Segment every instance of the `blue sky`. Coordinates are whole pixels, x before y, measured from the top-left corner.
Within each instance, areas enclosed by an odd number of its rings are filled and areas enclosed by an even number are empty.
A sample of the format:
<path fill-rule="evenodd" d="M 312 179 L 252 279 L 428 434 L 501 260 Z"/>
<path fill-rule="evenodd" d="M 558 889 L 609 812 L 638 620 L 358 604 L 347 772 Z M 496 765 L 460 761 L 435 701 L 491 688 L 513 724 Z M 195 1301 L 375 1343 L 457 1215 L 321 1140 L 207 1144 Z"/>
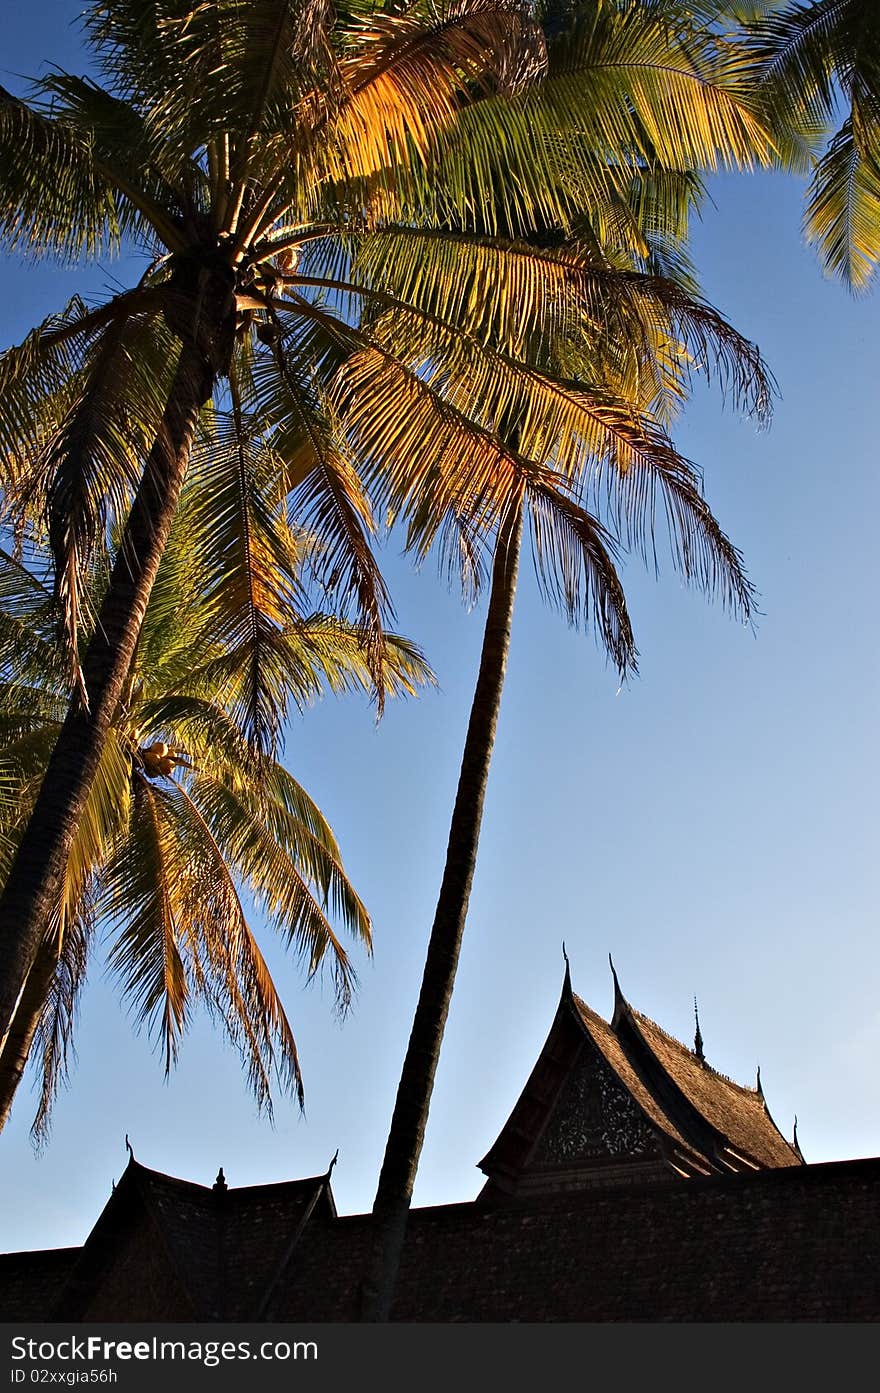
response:
<path fill-rule="evenodd" d="M 876 401 L 880 362 L 880 297 L 854 298 L 824 278 L 800 236 L 801 188 L 797 181 L 766 175 L 716 178 L 693 247 L 706 295 L 762 349 L 781 386 L 773 426 L 763 433 L 723 409 L 717 393 L 701 390 L 676 433 L 683 451 L 704 466 L 707 496 L 724 528 L 744 554 L 762 611 L 754 633 L 681 584 L 667 564 L 658 582 L 635 558 L 625 571 L 640 652 L 640 675 L 622 690 L 592 643 L 543 607 L 526 563 L 468 926 L 415 1196 L 421 1205 L 471 1199 L 482 1184 L 477 1166 L 515 1103 L 549 1027 L 561 987 L 565 939 L 576 991 L 607 1017 L 611 1008 L 610 951 L 629 1001 L 679 1038 L 691 1041 L 695 992 L 708 1061 L 741 1083 L 753 1083 L 758 1064 L 771 1114 L 789 1137 L 795 1112 L 803 1151 L 811 1162 L 880 1154 L 878 878 L 877 835 L 878 586 Z M 303 1055 L 307 1113 L 281 1104 L 273 1127 L 256 1114 L 233 1055 L 203 1022 L 191 1033 L 169 1084 L 145 1037 L 136 1037 L 109 984 L 95 971 L 83 1003 L 73 1085 L 59 1098 L 50 1145 L 37 1157 L 27 1140 L 33 1099 L 23 1091 L 0 1143 L 0 1250 L 81 1243 L 126 1163 L 125 1133 L 145 1165 L 206 1184 L 222 1165 L 232 1186 L 319 1174 L 339 1148 L 333 1186 L 342 1213 L 370 1207 L 430 929 L 480 640 L 482 608 L 468 614 L 428 563 L 419 573 L 392 548 L 384 556 L 401 630 L 422 643 L 440 678 L 439 691 L 390 708 L 378 728 L 365 701 L 328 701 L 291 725 L 286 760 L 333 822 L 349 872 L 374 916 L 375 957 L 360 962 L 361 991 L 347 1021 L 334 1020 L 330 987 L 305 987 L 296 965 L 271 952 Z M 15 341 L 78 286 L 100 291 L 122 267 L 61 269 L 0 261 L 0 345 Z M 39 0 L 7 18 L 0 83 L 37 70 L 43 58 L 78 68 L 74 2 Z"/>

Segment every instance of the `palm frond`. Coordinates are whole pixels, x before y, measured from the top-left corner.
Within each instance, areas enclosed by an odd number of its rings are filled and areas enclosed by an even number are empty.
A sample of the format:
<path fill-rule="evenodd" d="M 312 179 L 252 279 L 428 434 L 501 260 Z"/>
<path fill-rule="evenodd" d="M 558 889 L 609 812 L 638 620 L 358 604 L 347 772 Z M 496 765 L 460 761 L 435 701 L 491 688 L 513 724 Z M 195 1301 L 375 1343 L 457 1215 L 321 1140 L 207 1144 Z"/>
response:
<path fill-rule="evenodd" d="M 617 572 L 614 540 L 602 525 L 574 502 L 551 476 L 536 473 L 526 480 L 526 493 L 531 521 L 533 552 L 537 573 L 546 597 L 559 606 L 572 624 L 584 622 L 593 629 L 601 646 L 614 663 L 623 679 L 637 670 L 637 653 L 622 585 Z"/>
<path fill-rule="evenodd" d="M 746 26 L 745 41 L 759 62 L 760 92 L 774 120 L 801 129 L 806 147 L 812 152 L 825 148 L 812 171 L 805 218 L 806 237 L 817 246 L 823 267 L 857 292 L 865 290 L 871 282 L 880 254 L 880 15 L 870 0 L 800 0 L 775 7 Z M 842 103 L 849 111 L 839 128 L 828 138 Z"/>
<path fill-rule="evenodd" d="M 319 830 L 312 831 L 297 809 L 302 806 L 303 791 L 283 777 L 275 786 L 275 797 L 269 799 L 240 788 L 236 791 L 218 780 L 202 778 L 193 781 L 189 793 L 233 867 L 249 887 L 257 903 L 284 935 L 289 946 L 305 959 L 311 976 L 329 956 L 340 1007 L 348 1007 L 356 978 L 348 957 L 323 907 L 336 916 L 366 945 L 370 942 L 369 917 L 342 870 L 333 848 Z"/>
<path fill-rule="evenodd" d="M 179 920 L 178 876 L 181 869 L 179 851 L 164 808 L 166 794 L 137 773 L 131 814 L 126 831 L 104 871 L 104 907 L 109 920 L 119 926 L 108 954 L 108 965 L 120 980 L 124 996 L 129 1000 L 137 1024 L 145 1022 L 163 1050 L 166 1075 L 175 1062 L 181 1037 L 190 1016 L 191 993 L 180 945 L 188 930 Z"/>
<path fill-rule="evenodd" d="M 76 916 L 65 924 L 60 952 L 32 1045 L 32 1058 L 40 1070 L 40 1090 L 38 1107 L 31 1128 L 31 1137 L 38 1148 L 44 1146 L 48 1140 L 53 1105 L 60 1088 L 68 1082 L 71 1068 L 76 1059 L 74 1037 L 82 994 L 87 975 L 89 956 L 94 934 L 93 903 L 89 895 L 84 894 L 77 908 Z"/>
<path fill-rule="evenodd" d="M 344 615 L 353 613 L 362 630 L 365 649 L 373 670 L 378 710 L 383 709 L 385 684 L 383 673 L 385 620 L 393 616 L 388 593 L 371 546 L 375 525 L 367 495 L 345 447 L 345 439 L 334 419 L 333 405 L 310 378 L 304 374 L 301 354 L 289 352 L 287 336 L 276 343 L 270 371 L 264 370 L 259 381 L 258 400 L 272 423 L 281 422 L 273 432 L 273 447 L 283 461 L 289 525 L 312 535 L 319 544 L 309 552 L 309 563 L 318 584 Z M 333 315 L 301 299 L 297 303 L 304 321 L 334 342 L 336 329 L 348 340 L 351 331 Z"/>
<path fill-rule="evenodd" d="M 171 335 L 159 322 L 124 318 L 106 327 L 85 356 L 78 393 L 47 450 L 43 465 L 47 477 L 46 502 L 49 541 L 55 564 L 55 590 L 62 611 L 69 661 L 77 673 L 82 604 L 92 566 L 109 540 L 110 529 L 126 517 L 144 460 L 158 434 L 168 396 L 176 356 Z"/>
<path fill-rule="evenodd" d="M 880 255 L 880 123 L 869 139 L 858 139 L 852 119 L 847 119 L 832 139 L 817 165 L 810 185 L 805 215 L 805 229 L 808 240 L 817 246 L 824 265 L 830 274 L 840 276 L 854 291 L 865 291 L 872 282 Z"/>
<path fill-rule="evenodd" d="M 317 124 L 310 139 L 318 145 L 323 177 L 335 181 L 357 181 L 381 172 L 386 179 L 394 165 L 411 165 L 414 152 L 424 160 L 439 131 L 450 122 L 465 99 L 496 90 L 510 92 L 538 74 L 546 63 L 542 33 L 519 0 L 449 0 L 432 6 L 415 5 L 399 11 L 375 11 L 359 20 L 352 52 L 339 63 L 342 95 L 330 122 Z"/>
<path fill-rule="evenodd" d="M 89 140 L 65 122 L 55 121 L 0 87 L 0 165 L 4 171 L 0 196 L 0 228 L 11 250 L 37 255 L 51 254 L 65 261 L 118 248 L 120 233 L 112 186 L 97 168 Z"/>
<path fill-rule="evenodd" d="M 223 1024 L 232 1043 L 239 1050 L 251 1090 L 261 1107 L 272 1113 L 272 1075 L 276 1070 L 283 1092 L 293 1092 L 303 1107 L 304 1094 L 296 1044 L 284 1007 L 247 919 L 225 857 L 195 801 L 183 787 L 177 785 L 168 797 L 168 811 L 173 816 L 181 844 L 189 849 L 186 864 L 186 880 L 181 888 L 182 916 L 200 939 L 202 975 L 197 990 Z"/>
<path fill-rule="evenodd" d="M 196 449 L 192 467 L 197 485 L 194 504 L 188 509 L 189 547 L 204 590 L 202 645 L 219 659 L 238 680 L 235 709 L 256 750 L 265 753 L 276 748 L 287 706 L 281 635 L 303 609 L 303 589 L 299 578 L 300 546 L 282 511 L 269 505 L 281 467 L 275 455 L 260 438 L 258 422 L 246 422 L 239 407 L 228 416 L 215 415 L 206 444 Z"/>
<path fill-rule="evenodd" d="M 580 211 L 612 196 L 624 196 L 635 175 L 656 165 L 681 172 L 770 165 L 777 157 L 776 143 L 755 92 L 755 60 L 744 52 L 720 49 L 677 32 L 647 6 L 591 6 L 582 23 L 553 52 L 548 77 L 512 99 L 490 99 L 463 107 L 454 120 L 439 128 L 424 177 L 416 170 L 410 196 L 420 209 L 432 209 L 440 223 L 472 218 L 486 230 L 524 233 L 536 227 L 569 226 Z"/>

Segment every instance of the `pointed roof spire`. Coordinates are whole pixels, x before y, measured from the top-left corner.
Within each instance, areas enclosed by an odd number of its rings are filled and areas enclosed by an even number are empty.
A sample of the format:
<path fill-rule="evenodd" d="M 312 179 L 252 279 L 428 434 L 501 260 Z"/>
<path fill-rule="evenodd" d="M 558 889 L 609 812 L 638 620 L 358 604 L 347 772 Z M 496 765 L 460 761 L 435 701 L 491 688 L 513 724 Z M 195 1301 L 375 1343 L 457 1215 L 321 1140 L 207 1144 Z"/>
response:
<path fill-rule="evenodd" d="M 614 1010 L 611 1023 L 613 1027 L 617 1025 L 623 1013 L 627 1010 L 628 1004 L 622 992 L 610 952 L 609 953 L 609 963 L 612 973 L 614 988 Z"/>
<path fill-rule="evenodd" d="M 325 1178 L 329 1182 L 333 1170 L 337 1162 L 339 1153 L 338 1148 L 337 1148 L 330 1162 Z"/>
<path fill-rule="evenodd" d="M 130 1142 L 128 1134 L 126 1132 L 125 1137 L 125 1145 L 129 1153 L 130 1159 L 135 1160 L 133 1148 Z"/>
<path fill-rule="evenodd" d="M 760 1065 L 757 1066 L 756 1083 L 756 1090 L 760 1097 L 764 1100 L 764 1095 L 762 1086 Z"/>
<path fill-rule="evenodd" d="M 797 1117 L 796 1113 L 794 1117 L 793 1138 L 793 1147 L 802 1161 L 805 1161 L 802 1151 L 800 1147 L 797 1132 Z"/>
<path fill-rule="evenodd" d="M 218 1169 L 218 1173 L 212 1188 L 214 1192 L 221 1193 L 228 1191 L 228 1187 L 222 1166 Z"/>
<path fill-rule="evenodd" d="M 695 994 L 694 999 L 695 1033 L 694 1040 L 694 1052 L 698 1060 L 702 1063 L 706 1063 L 703 1047 L 703 1039 L 700 1028 L 697 998 Z"/>
<path fill-rule="evenodd" d="M 569 995 L 572 991 L 569 959 L 567 954 L 564 939 L 562 942 L 562 953 L 565 964 L 565 970 L 563 986 L 563 993 Z"/>

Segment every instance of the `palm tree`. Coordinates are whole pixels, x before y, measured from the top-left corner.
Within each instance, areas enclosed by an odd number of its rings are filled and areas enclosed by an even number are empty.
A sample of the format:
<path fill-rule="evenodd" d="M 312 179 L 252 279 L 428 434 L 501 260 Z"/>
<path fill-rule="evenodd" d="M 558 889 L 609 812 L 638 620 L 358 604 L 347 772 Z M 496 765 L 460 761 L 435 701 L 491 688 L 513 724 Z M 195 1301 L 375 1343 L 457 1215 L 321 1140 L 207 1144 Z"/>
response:
<path fill-rule="evenodd" d="M 604 269 L 605 291 L 619 296 L 623 323 L 636 306 L 645 317 L 640 334 L 629 321 L 627 362 L 613 364 L 621 340 L 609 337 L 609 323 L 602 321 L 590 377 L 548 378 L 537 366 L 513 418 L 519 421 L 507 447 L 508 497 L 498 513 L 485 629 L 440 888 L 415 1015 L 397 1093 L 373 1210 L 375 1223 L 372 1259 L 363 1293 L 362 1319 L 387 1320 L 455 977 L 475 867 L 484 801 L 506 669 L 525 517 L 530 519 L 533 554 L 545 595 L 562 608 L 571 622 L 591 625 L 622 679 L 636 670 L 636 648 L 617 567 L 618 541 L 584 503 L 607 491 L 612 516 L 630 543 L 653 535 L 655 491 L 663 496 L 674 560 L 687 576 L 709 592 L 718 591 L 731 610 L 747 622 L 754 599 L 738 553 L 721 531 L 704 500 L 695 467 L 677 453 L 662 424 L 662 408 L 686 392 L 684 364 L 694 359 L 695 336 L 704 365 L 723 361 L 733 373 L 735 394 L 760 416 L 768 412 L 771 383 L 756 351 L 742 340 L 708 306 L 659 278 Z M 542 418 L 532 413 L 540 386 L 546 393 Z M 639 399 L 649 382 L 654 412 Z M 553 468 L 539 462 L 543 450 L 552 454 Z M 472 569 L 475 555 L 468 548 L 464 561 Z M 651 356 L 662 345 L 662 363 Z"/>
<path fill-rule="evenodd" d="M 387 1321 L 466 918 L 508 651 L 524 521 L 530 517 L 533 554 L 544 590 L 573 621 L 586 620 L 622 676 L 635 669 L 636 652 L 616 563 L 620 541 L 652 551 L 656 505 L 662 497 L 675 564 L 747 621 L 754 598 L 739 556 L 704 503 L 697 470 L 677 453 L 666 428 L 687 396 L 692 371 L 717 372 L 742 407 L 762 419 L 767 417 L 773 385 L 758 353 L 697 295 L 682 245 L 687 209 L 701 191 L 683 125 L 661 129 L 660 114 L 674 98 L 674 81 L 664 90 L 657 32 L 665 34 L 669 72 L 700 42 L 675 5 L 666 7 L 666 19 L 682 25 L 665 28 L 659 4 L 640 16 L 634 6 L 607 7 L 603 57 L 610 67 L 623 56 L 617 41 L 625 34 L 629 58 L 639 64 L 639 23 L 645 25 L 655 70 L 652 159 L 609 199 L 586 204 L 569 229 L 553 229 L 546 220 L 508 254 L 525 256 L 543 311 L 541 329 L 523 328 L 516 362 L 506 345 L 515 336 L 510 321 L 521 308 L 474 294 L 475 273 L 460 290 L 451 274 L 445 288 L 446 314 L 459 295 L 471 299 L 476 332 L 484 335 L 483 354 L 453 355 L 434 371 L 424 358 L 422 371 L 454 410 L 466 410 L 485 432 L 488 453 L 494 450 L 491 505 L 486 471 L 463 498 L 456 469 L 444 468 L 449 449 L 427 461 L 419 503 L 410 513 L 411 543 L 425 553 L 442 528 L 452 529 L 470 581 L 476 575 L 478 534 L 490 525 L 495 541 L 483 645 L 450 829 L 446 858 L 415 1016 L 400 1079 L 373 1210 L 372 1251 L 362 1294 L 361 1319 Z M 359 374 L 372 368 L 367 352 L 346 362 L 338 379 L 352 384 L 345 419 L 363 448 L 376 426 L 358 401 Z M 428 286 L 412 260 L 384 266 L 386 282 L 411 298 L 440 299 L 436 281 Z M 589 17 L 555 47 L 562 70 L 582 43 L 595 42 L 597 7 L 585 5 Z M 779 121 L 776 153 L 793 163 L 799 150 L 797 126 Z M 490 284 L 497 248 L 470 246 L 470 256 Z M 580 303 L 575 313 L 554 275 L 577 285 Z M 439 434 L 446 423 L 435 402 L 423 403 Z M 595 159 L 616 176 L 607 145 L 597 147 Z M 703 56 L 711 72 L 715 41 L 707 36 Z M 605 509 L 612 532 L 598 520 Z"/>
<path fill-rule="evenodd" d="M 283 1090 L 304 1098 L 294 1034 L 248 918 L 257 909 L 305 964 L 310 978 L 329 961 L 340 1011 L 349 1004 L 356 976 L 333 920 L 370 950 L 369 915 L 346 877 L 332 830 L 312 799 L 271 753 L 258 754 L 250 737 L 254 712 L 277 725 L 291 702 L 302 709 L 324 691 L 373 690 L 372 668 L 358 627 L 325 613 L 297 614 L 289 595 L 309 553 L 309 539 L 290 530 L 280 513 L 248 516 L 251 551 L 272 559 L 272 570 L 252 560 L 249 573 L 266 579 L 257 601 L 242 596 L 243 568 L 226 555 L 205 498 L 231 482 L 219 424 L 212 422 L 212 438 L 198 450 L 148 605 L 137 652 L 69 853 L 63 887 L 28 976 L 0 1061 L 0 1127 L 4 1124 L 28 1058 L 39 1058 L 43 1080 L 34 1134 L 45 1137 L 51 1101 L 67 1067 L 76 1007 L 99 924 L 111 933 L 107 959 L 138 1022 L 146 1021 L 161 1047 L 167 1074 L 196 1004 L 203 1003 L 237 1046 L 257 1102 L 271 1111 L 273 1073 Z M 59 607 L 40 575 L 39 553 L 28 566 L 0 551 L 0 875 L 5 874 L 70 700 L 69 681 L 58 640 Z M 411 693 L 432 676 L 413 645 L 386 635 L 383 671 L 387 695 Z M 255 634 L 260 624 L 273 650 L 272 685 Z M 232 539 L 245 531 L 240 518 L 226 529 Z M 278 596 L 287 597 L 284 616 L 278 616 Z"/>
<path fill-rule="evenodd" d="M 761 64 L 761 79 L 772 104 L 811 135 L 814 148 L 824 149 L 814 168 L 808 192 L 805 219 L 806 238 L 815 244 L 827 273 L 841 278 L 854 292 L 869 288 L 880 256 L 880 11 L 873 0 L 802 0 L 772 7 L 750 30 L 752 46 Z M 841 99 L 847 112 L 835 131 Z"/>
<path fill-rule="evenodd" d="M 358 0 L 330 9 L 316 0 L 209 0 L 194 8 L 180 0 L 112 0 L 89 7 L 86 23 L 104 85 L 56 72 L 25 102 L 0 92 L 0 225 L 10 247 L 71 258 L 127 242 L 145 250 L 149 263 L 137 286 L 94 309 L 75 302 L 0 360 L 0 452 L 4 501 L 10 518 L 43 507 L 76 688 L 0 901 L 0 1039 L 8 1024 L 48 918 L 127 675 L 205 401 L 217 392 L 236 399 L 236 414 L 270 422 L 302 522 L 325 537 L 319 567 L 327 585 L 355 607 L 380 662 L 384 592 L 367 541 L 373 523 L 358 482 L 381 480 L 390 511 L 408 511 L 426 480 L 419 463 L 432 399 L 459 456 L 461 498 L 477 493 L 498 455 L 427 379 L 453 343 L 479 354 L 487 332 L 515 356 L 529 320 L 539 326 L 541 276 L 519 250 L 496 258 L 494 297 L 513 334 L 505 342 L 483 295 L 482 330 L 469 310 L 450 320 L 438 294 L 428 304 L 396 303 L 376 273 L 377 258 L 420 254 L 443 286 L 460 244 L 447 233 L 569 225 L 578 208 L 591 206 L 598 224 L 633 239 L 673 153 L 696 168 L 772 160 L 774 149 L 738 68 L 681 41 L 647 6 L 592 3 L 594 24 L 547 80 L 544 35 L 518 0 L 459 0 L 447 7 L 420 0 L 382 10 Z M 340 412 L 339 367 L 357 355 L 360 392 L 373 380 L 382 400 L 367 454 L 353 457 Z M 114 522 L 122 534 L 88 647 L 79 651 L 82 578 Z M 683 213 L 695 192 L 687 177 L 675 192 Z M 404 407 L 418 393 L 421 408 L 410 420 Z M 498 512 L 488 487 L 486 523 Z"/>

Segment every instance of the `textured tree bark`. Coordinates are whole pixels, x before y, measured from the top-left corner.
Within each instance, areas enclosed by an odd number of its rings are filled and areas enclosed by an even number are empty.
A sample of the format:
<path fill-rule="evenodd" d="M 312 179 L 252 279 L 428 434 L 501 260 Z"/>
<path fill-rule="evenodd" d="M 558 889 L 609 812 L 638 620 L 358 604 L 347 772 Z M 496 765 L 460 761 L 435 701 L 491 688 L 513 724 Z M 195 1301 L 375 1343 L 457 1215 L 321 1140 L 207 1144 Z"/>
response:
<path fill-rule="evenodd" d="M 182 321 L 182 348 L 160 432 L 150 452 L 126 526 L 93 634 L 83 659 L 83 674 L 89 705 L 72 701 L 0 899 L 0 1054 L 58 897 L 75 829 L 93 779 L 129 668 L 150 594 L 177 505 L 188 462 L 196 420 L 213 387 L 230 311 L 231 287 L 209 285 L 214 300 L 206 314 L 203 309 L 205 275 L 200 276 L 199 296 L 190 299 L 191 313 L 186 316 L 180 296 L 176 313 Z"/>
<path fill-rule="evenodd" d="M 523 506 L 521 497 L 500 531 L 493 564 L 492 582 L 478 677 L 473 700 L 451 824 L 445 864 L 417 1007 L 399 1084 L 373 1210 L 373 1231 L 369 1265 L 362 1291 L 360 1320 L 375 1322 L 389 1321 L 416 1173 L 423 1142 L 438 1059 L 451 999 L 475 866 L 482 814 L 507 662 L 523 525 Z"/>

